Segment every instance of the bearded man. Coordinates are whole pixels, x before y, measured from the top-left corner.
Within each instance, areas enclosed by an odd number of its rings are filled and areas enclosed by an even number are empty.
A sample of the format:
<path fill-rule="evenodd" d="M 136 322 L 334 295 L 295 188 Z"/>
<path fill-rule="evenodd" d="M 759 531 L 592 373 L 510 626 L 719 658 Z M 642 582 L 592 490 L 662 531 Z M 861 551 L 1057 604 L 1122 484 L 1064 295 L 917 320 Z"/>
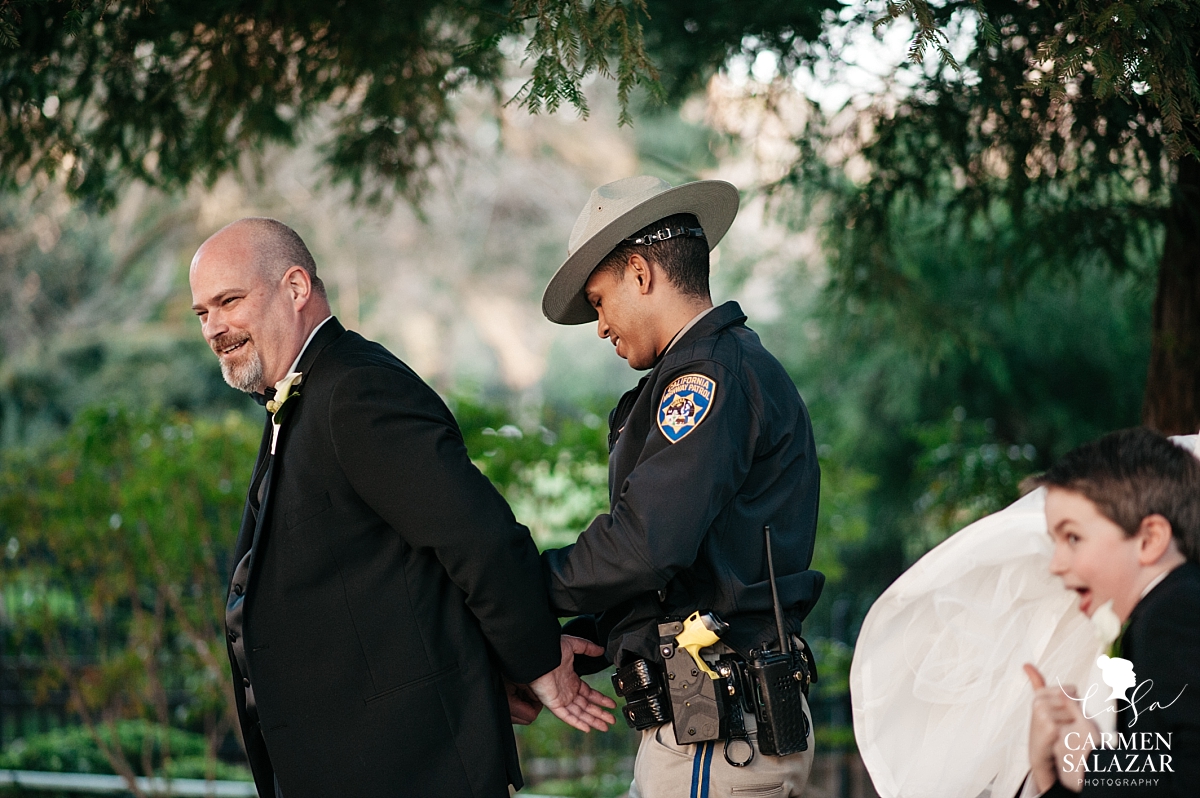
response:
<path fill-rule="evenodd" d="M 416 374 L 383 347 L 344 329 L 333 316 L 311 254 L 293 229 L 271 219 L 247 218 L 226 226 L 201 245 L 190 266 L 193 307 L 229 385 L 256 395 L 269 411 L 235 550 L 226 617 L 228 645 L 241 730 L 260 797 L 505 796 L 522 785 L 503 681 L 523 686 L 562 719 L 581 730 L 608 728 L 612 702 L 580 681 L 571 666 L 575 653 L 600 653 L 578 638 L 563 637 L 549 607 L 535 544 L 494 488 L 471 463 L 455 420 L 443 402 Z"/>

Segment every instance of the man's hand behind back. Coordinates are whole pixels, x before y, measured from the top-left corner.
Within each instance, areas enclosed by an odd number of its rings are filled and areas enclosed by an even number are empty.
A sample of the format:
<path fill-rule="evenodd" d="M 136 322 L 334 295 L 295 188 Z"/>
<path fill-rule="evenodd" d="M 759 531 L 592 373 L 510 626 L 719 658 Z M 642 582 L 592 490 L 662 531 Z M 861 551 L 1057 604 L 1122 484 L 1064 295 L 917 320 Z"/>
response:
<path fill-rule="evenodd" d="M 537 717 L 541 710 L 543 705 L 533 692 L 529 685 L 512 683 L 505 676 L 504 685 L 510 711 L 510 721 L 515 725 L 530 725 Z"/>
<path fill-rule="evenodd" d="M 613 700 L 583 682 L 575 672 L 573 664 L 575 655 L 599 656 L 603 654 L 603 648 L 596 644 L 578 637 L 564 635 L 560 638 L 562 651 L 562 661 L 558 667 L 535 680 L 529 687 L 538 700 L 562 721 L 584 732 L 594 729 L 605 731 L 615 722 L 615 717 L 604 709 L 614 709 L 616 705 Z M 510 693 L 510 710 L 513 702 Z"/>

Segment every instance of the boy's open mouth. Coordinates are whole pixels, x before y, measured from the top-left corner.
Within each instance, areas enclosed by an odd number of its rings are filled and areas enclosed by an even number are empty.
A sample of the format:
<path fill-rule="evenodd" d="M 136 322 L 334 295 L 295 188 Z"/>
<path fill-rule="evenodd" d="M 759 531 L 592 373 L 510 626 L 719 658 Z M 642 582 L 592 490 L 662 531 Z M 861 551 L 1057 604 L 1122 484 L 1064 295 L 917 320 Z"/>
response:
<path fill-rule="evenodd" d="M 1071 588 L 1079 595 L 1080 599 L 1079 607 L 1082 613 L 1088 614 L 1090 607 L 1092 598 L 1090 588 L 1081 586 Z"/>

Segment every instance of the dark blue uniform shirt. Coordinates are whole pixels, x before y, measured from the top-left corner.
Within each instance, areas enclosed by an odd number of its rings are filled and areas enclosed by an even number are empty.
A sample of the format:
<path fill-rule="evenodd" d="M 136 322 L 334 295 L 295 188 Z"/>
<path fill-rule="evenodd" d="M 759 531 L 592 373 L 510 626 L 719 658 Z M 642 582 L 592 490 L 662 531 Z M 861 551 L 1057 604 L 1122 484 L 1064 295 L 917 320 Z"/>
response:
<path fill-rule="evenodd" d="M 763 540 L 763 525 L 772 525 L 772 547 L 780 595 L 791 630 L 798 635 L 801 622 L 818 600 L 825 577 L 810 569 L 818 508 L 819 472 L 810 419 L 796 387 L 780 363 L 764 348 L 735 301 L 714 308 L 685 333 L 634 389 L 624 395 L 610 417 L 610 512 L 597 517 L 572 546 L 543 553 L 552 603 L 560 615 L 595 615 L 597 640 L 606 645 L 608 657 L 621 665 L 631 654 L 657 659 L 657 620 L 664 615 L 685 615 L 696 609 L 713 609 L 732 626 L 723 640 L 744 654 L 776 638 Z"/>

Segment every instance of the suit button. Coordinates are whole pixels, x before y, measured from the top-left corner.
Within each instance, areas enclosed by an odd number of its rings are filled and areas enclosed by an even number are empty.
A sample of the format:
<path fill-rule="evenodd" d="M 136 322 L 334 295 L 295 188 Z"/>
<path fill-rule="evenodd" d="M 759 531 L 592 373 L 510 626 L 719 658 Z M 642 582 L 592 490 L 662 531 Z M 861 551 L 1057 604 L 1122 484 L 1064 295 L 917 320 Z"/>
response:
<path fill-rule="evenodd" d="M 230 642 L 236 642 L 238 638 L 237 632 L 233 631 L 228 631 L 228 638 Z"/>
<path fill-rule="evenodd" d="M 250 686 L 250 680 L 247 678 L 243 678 L 243 683 L 244 687 L 249 688 Z"/>
<path fill-rule="evenodd" d="M 233 587 L 233 592 L 240 597 L 243 593 L 243 587 L 239 584 L 235 584 Z"/>

